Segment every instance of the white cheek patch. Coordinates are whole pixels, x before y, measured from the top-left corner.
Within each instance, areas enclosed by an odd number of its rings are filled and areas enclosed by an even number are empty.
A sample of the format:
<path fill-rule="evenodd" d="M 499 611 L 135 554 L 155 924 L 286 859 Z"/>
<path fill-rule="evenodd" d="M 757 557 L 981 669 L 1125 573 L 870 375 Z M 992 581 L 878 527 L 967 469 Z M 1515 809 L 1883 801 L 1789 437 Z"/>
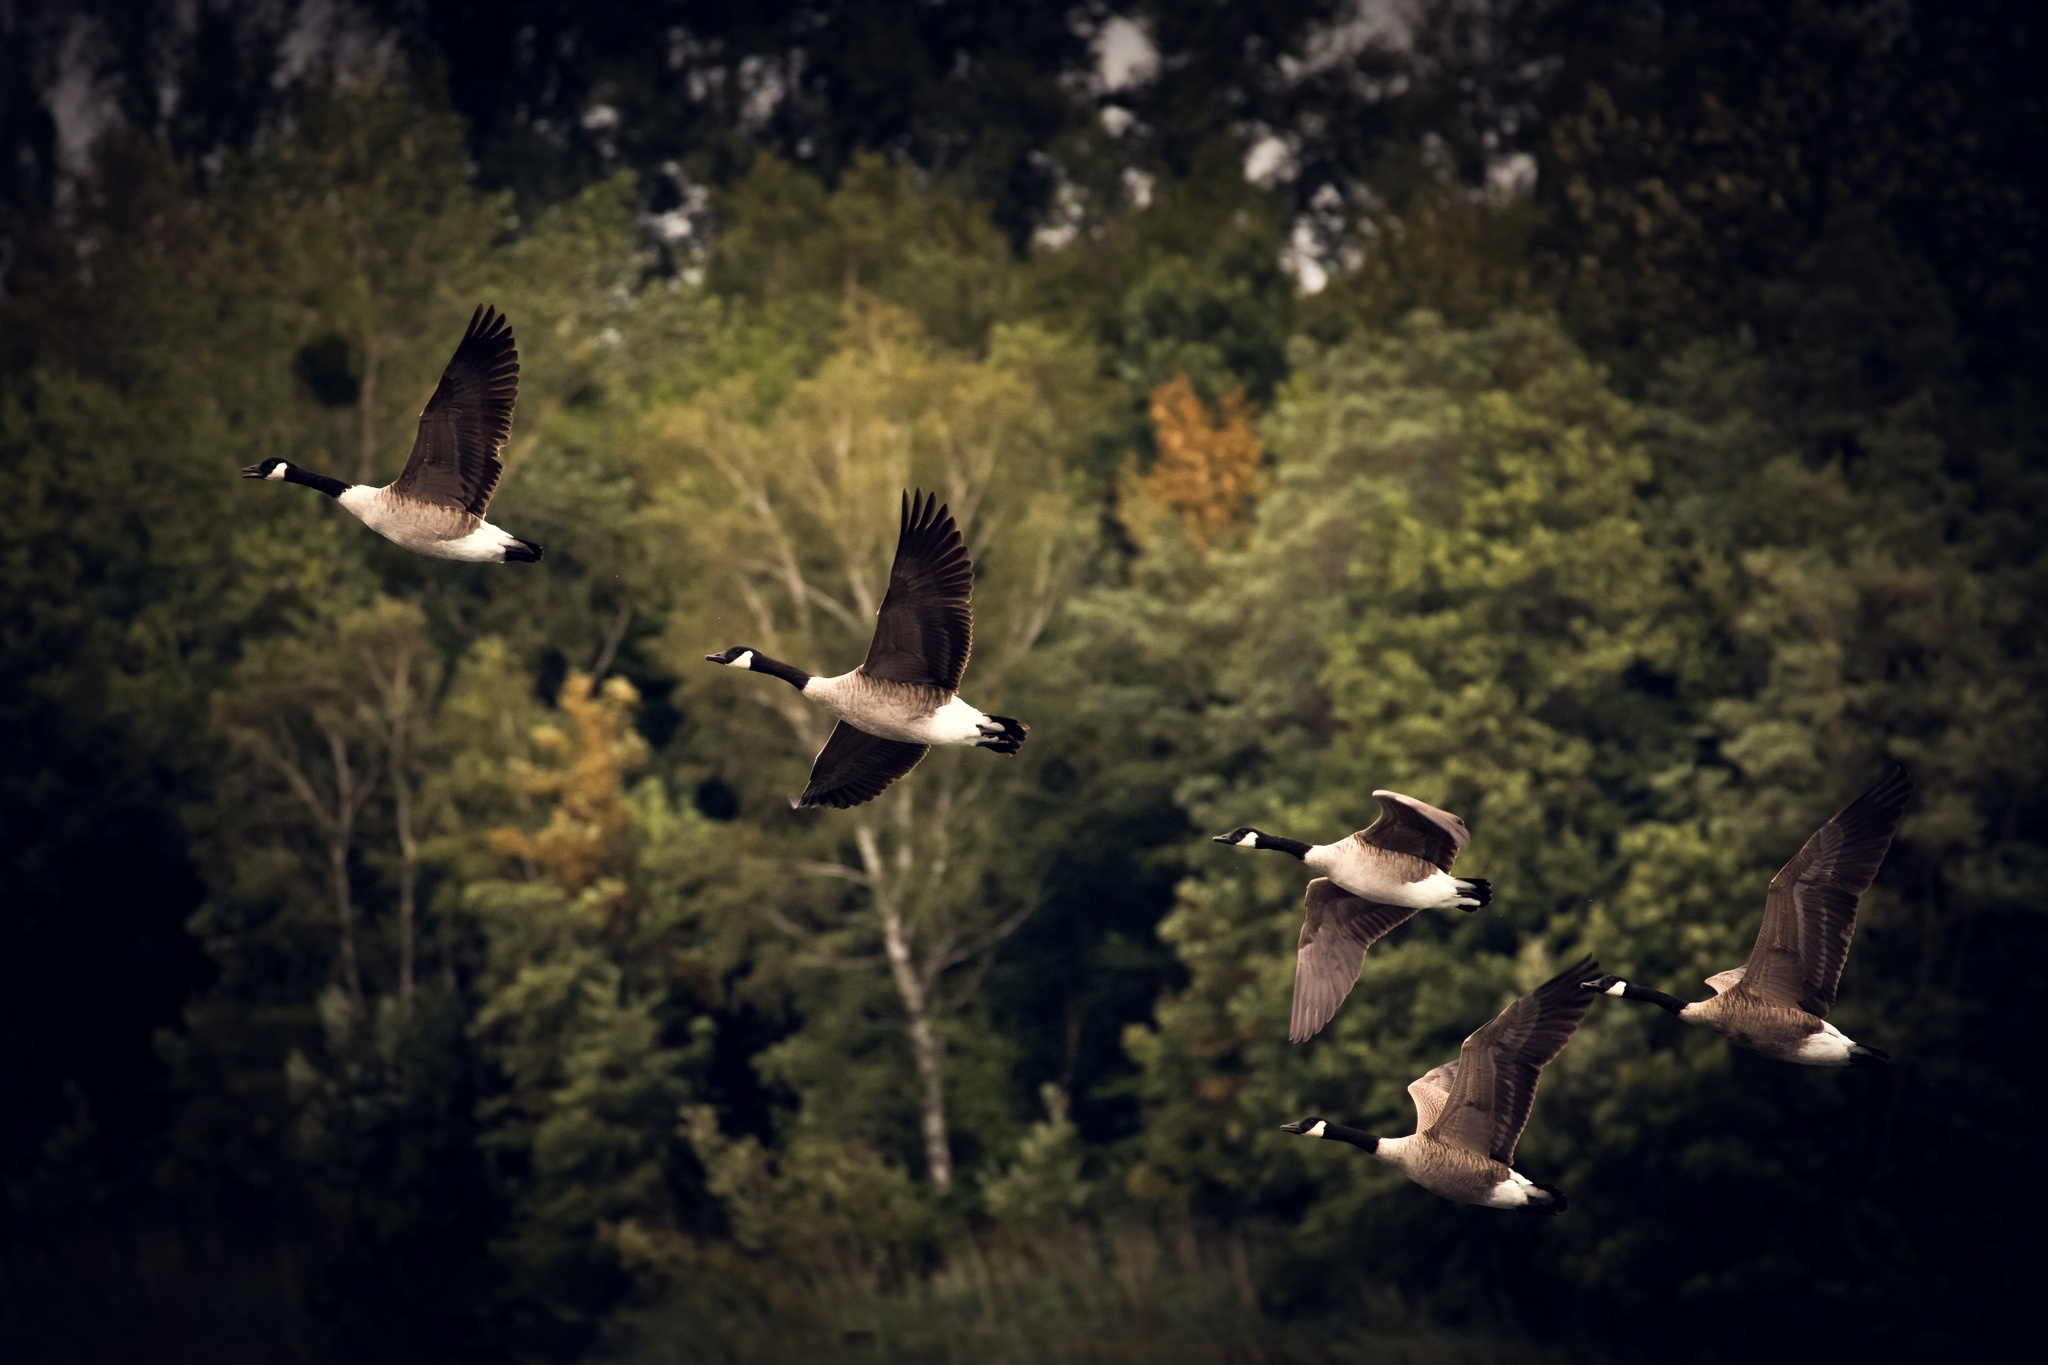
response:
<path fill-rule="evenodd" d="M 1610 996 L 1617 997 L 1623 997 L 1627 984 L 1623 981 L 1617 981 L 1607 988 L 1604 993 Z"/>
<path fill-rule="evenodd" d="M 1237 846 L 1251 848 L 1256 847 L 1258 835 L 1254 832 L 1248 832 L 1237 841 Z"/>
<path fill-rule="evenodd" d="M 754 651 L 749 650 L 743 652 L 730 662 L 728 666 L 743 668 L 751 668 L 754 657 Z"/>
<path fill-rule="evenodd" d="M 1325 1132 L 1327 1125 L 1326 1121 L 1318 1120 L 1308 1132 L 1307 1135 L 1316 1138 L 1321 1138 L 1325 1136 Z"/>
<path fill-rule="evenodd" d="M 269 481 L 281 481 L 285 479 L 288 467 L 286 464 L 280 463 L 273 468 L 264 478 Z"/>

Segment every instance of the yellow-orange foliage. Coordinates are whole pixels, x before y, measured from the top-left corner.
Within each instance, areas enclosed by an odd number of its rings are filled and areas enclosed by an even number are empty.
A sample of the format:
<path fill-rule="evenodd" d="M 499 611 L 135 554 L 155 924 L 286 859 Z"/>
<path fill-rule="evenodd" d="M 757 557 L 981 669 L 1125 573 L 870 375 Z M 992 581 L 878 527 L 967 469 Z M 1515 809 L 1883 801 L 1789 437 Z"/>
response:
<path fill-rule="evenodd" d="M 514 769 L 513 782 L 522 791 L 554 802 L 547 824 L 535 832 L 506 827 L 492 831 L 491 844 L 498 851 L 532 861 L 547 879 L 573 895 L 622 870 L 630 821 L 625 782 L 628 775 L 646 759 L 646 745 L 629 723 L 640 697 L 625 678 L 612 677 L 594 694 L 590 677 L 573 673 L 563 685 L 560 704 L 568 728 L 545 724 L 533 730 L 533 745 L 548 762 L 546 766 L 522 764 Z"/>
<path fill-rule="evenodd" d="M 1251 408 L 1241 389 L 1224 394 L 1211 413 L 1184 374 L 1151 390 L 1148 404 L 1160 456 L 1144 482 L 1144 491 L 1156 504 L 1180 511 L 1191 535 L 1204 544 L 1237 520 L 1249 506 L 1263 446 L 1255 428 Z"/>

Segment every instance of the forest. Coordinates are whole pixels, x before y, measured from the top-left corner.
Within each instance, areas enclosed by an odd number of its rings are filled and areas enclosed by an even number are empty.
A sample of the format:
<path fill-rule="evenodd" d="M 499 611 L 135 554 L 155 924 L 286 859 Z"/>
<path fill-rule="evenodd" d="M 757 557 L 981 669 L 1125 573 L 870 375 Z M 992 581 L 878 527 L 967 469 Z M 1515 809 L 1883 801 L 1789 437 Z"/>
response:
<path fill-rule="evenodd" d="M 1489 0 L 1032 3 L 331 0 L 0 0 L 0 931 L 0 1356 L 27 1362 L 1392 1362 L 2002 1358 L 2025 1339 L 2043 1102 L 2032 1007 L 2048 972 L 2048 319 L 2042 11 L 2014 0 Z M 1883 1073 L 1782 1066 L 1651 1010 L 1599 1003 L 1547 1077 L 1518 1166 L 1571 1192 L 1563 1217 L 1527 1218 L 1438 1201 L 1356 1151 L 1279 1132 L 1304 1113 L 1405 1134 L 1409 1084 L 1506 1003 L 1580 956 L 1688 1000 L 1749 951 L 1768 880 L 1813 828 L 1896 762 L 1916 780 L 1830 1018 L 1895 1059 Z M 859 661 L 908 488 L 937 490 L 975 555 L 974 699 L 1031 723 L 1018 757 L 942 751 L 867 806 L 792 811 L 825 723 L 786 689 L 702 662 L 736 643 L 833 671 Z M 463 565 L 407 554 L 317 497 L 237 477 L 273 455 L 356 482 L 391 479 L 466 318 L 483 302 L 512 319 L 523 372 L 494 520 L 547 546 L 540 564 Z M 1380 787 L 1458 811 L 1495 900 L 1482 914 L 1423 913 L 1378 947 L 1328 1030 L 1287 1043 L 1301 869 L 1210 843 L 1234 825 L 1338 835 L 1368 823 Z"/>

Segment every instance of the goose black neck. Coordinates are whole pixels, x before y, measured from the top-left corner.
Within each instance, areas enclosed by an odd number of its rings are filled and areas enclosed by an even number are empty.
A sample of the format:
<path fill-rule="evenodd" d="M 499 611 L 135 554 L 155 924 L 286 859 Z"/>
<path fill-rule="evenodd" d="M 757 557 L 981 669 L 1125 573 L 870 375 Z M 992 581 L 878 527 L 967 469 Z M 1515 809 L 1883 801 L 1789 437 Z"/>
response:
<path fill-rule="evenodd" d="M 1624 982 L 1621 998 L 1629 1000 L 1652 1004 L 1675 1015 L 1681 1012 L 1687 1002 L 1665 993 L 1652 989 Z"/>
<path fill-rule="evenodd" d="M 1278 851 L 1302 860 L 1313 845 L 1304 842 L 1288 838 L 1260 833 L 1255 847 L 1261 850 Z"/>
<path fill-rule="evenodd" d="M 749 667 L 751 671 L 759 672 L 781 679 L 801 691 L 810 680 L 811 675 L 793 665 L 772 658 L 756 651 Z"/>
<path fill-rule="evenodd" d="M 312 488 L 331 497 L 337 497 L 349 487 L 349 483 L 318 473 L 304 470 L 292 465 L 287 465 L 284 474 L 285 481 Z"/>
<path fill-rule="evenodd" d="M 1381 1140 L 1379 1137 L 1362 1130 L 1334 1124 L 1326 1124 L 1323 1134 L 1324 1139 L 1346 1142 L 1370 1153 L 1375 1151 Z"/>

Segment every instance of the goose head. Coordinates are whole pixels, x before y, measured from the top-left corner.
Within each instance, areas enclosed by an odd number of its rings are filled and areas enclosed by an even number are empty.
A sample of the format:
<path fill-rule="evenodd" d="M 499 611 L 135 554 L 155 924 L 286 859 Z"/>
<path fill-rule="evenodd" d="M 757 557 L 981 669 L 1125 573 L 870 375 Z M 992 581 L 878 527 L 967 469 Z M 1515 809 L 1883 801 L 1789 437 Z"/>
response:
<path fill-rule="evenodd" d="M 760 653 L 751 647 L 741 646 L 733 646 L 721 652 L 705 656 L 706 661 L 710 663 L 747 669 L 752 669 Z"/>
<path fill-rule="evenodd" d="M 292 467 L 286 460 L 276 457 L 271 457 L 242 469 L 241 474 L 243 478 L 274 480 L 284 480 Z"/>
<path fill-rule="evenodd" d="M 1291 1123 L 1280 1125 L 1281 1131 L 1292 1134 L 1319 1138 L 1323 1136 L 1328 1126 L 1326 1120 L 1318 1116 L 1303 1117 Z"/>
<path fill-rule="evenodd" d="M 1227 833 L 1212 836 L 1212 842 L 1246 848 L 1258 848 L 1262 846 L 1261 840 L 1267 838 L 1262 832 L 1250 827 L 1239 827 Z"/>

